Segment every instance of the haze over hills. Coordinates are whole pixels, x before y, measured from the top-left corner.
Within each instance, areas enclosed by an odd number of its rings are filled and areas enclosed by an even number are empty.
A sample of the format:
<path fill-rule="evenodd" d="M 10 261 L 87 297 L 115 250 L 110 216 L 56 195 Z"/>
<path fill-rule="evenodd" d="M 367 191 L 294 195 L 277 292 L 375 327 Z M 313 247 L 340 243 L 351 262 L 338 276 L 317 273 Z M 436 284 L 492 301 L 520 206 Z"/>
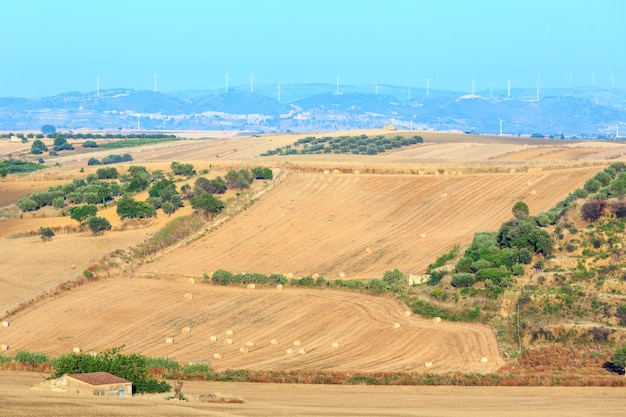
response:
<path fill-rule="evenodd" d="M 166 93 L 145 90 L 115 89 L 86 92 L 71 92 L 44 98 L 0 98 L 0 130 L 37 130 L 44 124 L 51 124 L 62 130 L 86 128 L 112 131 L 195 129 L 227 129 L 265 132 L 280 131 L 321 131 L 378 128 L 391 124 L 403 129 L 430 130 L 452 130 L 475 133 L 496 134 L 515 135 L 541 134 L 547 137 L 588 138 L 614 138 L 620 135 L 620 127 L 626 134 L 626 90 L 614 88 L 541 89 L 538 101 L 536 89 L 480 90 L 473 93 L 427 89 L 382 85 L 368 85 L 356 86 L 312 83 L 308 84 L 264 84 L 256 86 L 251 94 L 251 86 L 238 86 L 217 90 L 200 90 Z"/>

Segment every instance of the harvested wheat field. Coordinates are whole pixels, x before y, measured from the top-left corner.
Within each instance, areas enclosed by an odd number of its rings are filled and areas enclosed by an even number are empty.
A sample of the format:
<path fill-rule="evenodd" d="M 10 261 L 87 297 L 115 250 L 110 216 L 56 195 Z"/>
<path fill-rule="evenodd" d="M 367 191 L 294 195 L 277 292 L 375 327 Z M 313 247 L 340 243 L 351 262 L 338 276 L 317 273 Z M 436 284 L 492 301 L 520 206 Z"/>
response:
<path fill-rule="evenodd" d="M 127 416 L 152 416 L 156 417 L 185 416 L 246 416 L 263 417 L 286 416 L 315 416 L 324 417 L 357 416 L 395 417 L 400 416 L 493 417 L 507 416 L 516 417 L 572 417 L 595 416 L 601 417 L 622 416 L 625 403 L 622 390 L 613 388 L 535 387 L 438 387 L 370 386 L 365 385 L 347 386 L 203 382 L 185 381 L 182 390 L 188 401 L 166 401 L 167 394 L 125 398 L 92 396 L 46 391 L 30 390 L 29 387 L 41 383 L 44 377 L 33 373 L 0 371 L 0 406 L 4 415 L 16 417 L 47 416 L 82 417 Z M 214 393 L 241 399 L 244 403 L 208 403 L 199 401 L 200 396 Z"/>
<path fill-rule="evenodd" d="M 126 352 L 140 352 L 151 357 L 172 357 L 183 363 L 194 360 L 211 360 L 214 369 L 295 370 L 448 372 L 450 371 L 489 373 L 503 364 L 494 332 L 484 325 L 436 322 L 415 316 L 406 316 L 402 305 L 390 298 L 369 296 L 345 291 L 298 289 L 259 289 L 251 290 L 202 284 L 190 285 L 187 280 L 171 281 L 135 278 L 131 279 L 111 278 L 100 282 L 79 287 L 42 301 L 10 317 L 11 325 L 0 332 L 1 342 L 10 346 L 11 351 L 40 351 L 52 355 L 68 353 L 77 345 L 87 352 L 125 345 Z M 222 354 L 222 359 L 213 360 L 214 353 Z M 425 368 L 425 362 L 432 362 L 432 367 Z M 481 357 L 489 358 L 487 362 L 480 361 Z M 185 297 L 190 292 L 194 297 Z"/>
<path fill-rule="evenodd" d="M 463 246 L 470 242 L 475 232 L 495 230 L 511 216 L 511 208 L 518 199 L 526 201 L 534 214 L 549 209 L 598 171 L 599 166 L 550 170 L 532 173 L 498 174 L 471 174 L 462 176 L 370 175 L 307 173 L 292 172 L 249 209 L 211 233 L 180 250 L 175 251 L 141 267 L 140 272 L 161 275 L 188 274 L 196 277 L 222 268 L 232 272 L 293 273 L 296 277 L 319 273 L 328 279 L 338 278 L 342 272 L 347 279 L 379 277 L 387 270 L 397 268 L 406 273 L 423 273 L 428 264 L 456 244 Z"/>

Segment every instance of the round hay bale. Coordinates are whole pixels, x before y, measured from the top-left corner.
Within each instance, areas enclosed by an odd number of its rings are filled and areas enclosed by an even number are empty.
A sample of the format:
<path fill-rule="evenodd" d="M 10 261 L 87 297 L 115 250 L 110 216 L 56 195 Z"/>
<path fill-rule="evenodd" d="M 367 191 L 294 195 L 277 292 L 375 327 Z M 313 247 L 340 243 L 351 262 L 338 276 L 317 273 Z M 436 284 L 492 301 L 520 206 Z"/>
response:
<path fill-rule="evenodd" d="M 340 272 L 339 274 L 339 278 L 345 278 L 346 274 L 344 272 Z"/>
<path fill-rule="evenodd" d="M 232 336 L 234 334 L 233 330 L 229 329 L 227 329 L 225 333 L 228 336 Z"/>
<path fill-rule="evenodd" d="M 167 337 L 165 341 L 168 344 L 173 344 L 174 342 L 174 338 L 172 337 Z"/>
<path fill-rule="evenodd" d="M 425 367 L 428 368 L 432 368 L 433 364 L 433 362 L 431 361 L 427 361 L 429 362 L 425 362 Z"/>
<path fill-rule="evenodd" d="M 480 363 L 488 363 L 488 358 L 483 356 L 483 357 L 480 358 Z"/>
<path fill-rule="evenodd" d="M 410 317 L 412 313 L 410 310 L 405 310 L 404 313 L 404 317 Z"/>
<path fill-rule="evenodd" d="M 246 288 L 249 289 L 255 289 L 255 287 L 256 287 L 254 283 L 250 283 L 252 284 L 248 284 Z"/>
<path fill-rule="evenodd" d="M 457 175 L 457 171 L 456 170 L 452 170 L 451 172 L 450 170 L 450 174 L 451 176 L 455 176 Z"/>
<path fill-rule="evenodd" d="M 246 354 L 247 352 L 248 354 L 248 348 L 243 346 L 239 348 L 239 352 L 242 353 Z"/>
<path fill-rule="evenodd" d="M 7 328 L 5 327 L 9 327 L 9 322 L 7 321 L 2 321 L 1 323 L 2 327 Z"/>
<path fill-rule="evenodd" d="M 339 343 L 337 342 L 333 342 L 331 345 L 332 346 L 330 347 L 337 348 L 339 347 Z"/>
<path fill-rule="evenodd" d="M 301 345 L 301 341 L 299 340 L 295 340 L 293 343 L 294 346 L 299 346 Z"/>
<path fill-rule="evenodd" d="M 440 199 L 443 199 L 448 197 L 448 194 L 447 193 L 443 193 L 441 194 L 440 195 Z"/>
<path fill-rule="evenodd" d="M 247 347 L 254 347 L 255 345 L 256 344 L 252 341 L 247 341 L 246 344 Z"/>
<path fill-rule="evenodd" d="M 393 327 L 397 329 L 398 328 L 400 328 L 400 323 L 396 322 L 393 324 Z"/>
<path fill-rule="evenodd" d="M 305 348 L 301 348 L 298 350 L 298 354 L 302 355 L 306 354 L 306 350 Z"/>
<path fill-rule="evenodd" d="M 510 168 L 508 172 L 510 173 L 508 174 L 513 174 L 517 171 L 513 168 Z"/>
<path fill-rule="evenodd" d="M 439 176 L 440 174 L 438 170 L 435 170 L 433 173 L 434 176 Z"/>
<path fill-rule="evenodd" d="M 355 170 L 353 171 L 355 175 L 360 175 L 360 171 L 359 170 Z"/>
<path fill-rule="evenodd" d="M 290 279 L 294 278 L 294 274 L 292 273 L 287 273 L 286 276 L 286 278 Z"/>
<path fill-rule="evenodd" d="M 9 350 L 9 346 L 6 344 L 0 344 L 0 350 L 5 350 L 3 351 Z"/>
<path fill-rule="evenodd" d="M 281 284 L 277 284 L 276 286 L 276 290 L 281 291 L 283 289 L 283 285 Z"/>
<path fill-rule="evenodd" d="M 287 354 L 293 354 L 294 352 L 295 351 L 291 348 L 288 348 L 286 351 Z"/>
<path fill-rule="evenodd" d="M 195 285 L 196 281 L 194 278 L 188 278 L 188 283 L 191 285 Z"/>
<path fill-rule="evenodd" d="M 333 172 L 333 174 L 340 174 L 341 172 L 340 170 L 336 169 L 334 169 Z"/>
<path fill-rule="evenodd" d="M 89 355 L 93 357 L 95 357 L 99 354 L 96 352 L 90 352 Z"/>
<path fill-rule="evenodd" d="M 427 234 L 426 236 L 426 233 L 420 233 L 420 237 L 421 239 L 426 238 Z"/>
<path fill-rule="evenodd" d="M 222 359 L 223 357 L 224 356 L 220 353 L 214 353 L 213 356 L 214 359 Z"/>
<path fill-rule="evenodd" d="M 432 319 L 432 322 L 435 323 L 439 323 L 441 322 L 441 318 L 440 317 L 436 317 Z"/>
<path fill-rule="evenodd" d="M 366 254 L 367 253 L 368 254 L 372 253 L 372 249 L 368 247 L 365 249 Z"/>
<path fill-rule="evenodd" d="M 463 175 L 462 171 L 457 171 L 457 176 L 462 176 Z"/>
<path fill-rule="evenodd" d="M 313 279 L 317 279 L 319 276 L 319 274 L 318 273 L 314 273 L 312 276 Z"/>
<path fill-rule="evenodd" d="M 193 297 L 194 296 L 190 293 L 186 293 L 185 292 L 184 297 L 187 300 L 191 300 Z"/>
<path fill-rule="evenodd" d="M 531 196 L 533 196 L 537 194 L 537 191 L 536 190 L 532 190 L 530 193 Z"/>
<path fill-rule="evenodd" d="M 448 176 L 449 174 L 447 170 L 444 170 L 442 174 L 444 176 Z"/>
<path fill-rule="evenodd" d="M 418 170 L 418 175 L 421 176 L 425 175 L 425 172 L 422 170 Z"/>
<path fill-rule="evenodd" d="M 270 344 L 275 345 L 279 344 L 278 343 L 277 339 L 276 338 L 272 338 L 274 339 L 271 339 Z"/>
<path fill-rule="evenodd" d="M 233 344 L 233 340 L 230 338 L 228 338 L 224 340 L 224 344 L 227 345 L 231 345 Z"/>
<path fill-rule="evenodd" d="M 525 184 L 528 186 L 532 186 L 533 185 L 533 181 L 529 181 Z"/>
<path fill-rule="evenodd" d="M 73 347 L 72 351 L 76 354 L 80 354 L 82 352 L 82 348 L 78 347 Z"/>
<path fill-rule="evenodd" d="M 190 327 L 186 326 L 181 329 L 181 331 L 183 334 L 187 334 L 190 333 L 191 329 Z"/>
<path fill-rule="evenodd" d="M 218 339 L 216 335 L 212 335 L 209 337 L 209 341 L 212 342 L 218 341 L 216 340 Z"/>
<path fill-rule="evenodd" d="M 324 174 L 326 175 L 330 174 L 330 170 L 324 170 Z"/>

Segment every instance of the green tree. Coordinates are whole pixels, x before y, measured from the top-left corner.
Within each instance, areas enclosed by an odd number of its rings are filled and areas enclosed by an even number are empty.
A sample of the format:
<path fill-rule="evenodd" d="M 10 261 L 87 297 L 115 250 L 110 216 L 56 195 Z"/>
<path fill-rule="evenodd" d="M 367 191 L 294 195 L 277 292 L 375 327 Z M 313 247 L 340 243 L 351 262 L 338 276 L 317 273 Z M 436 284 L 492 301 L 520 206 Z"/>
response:
<path fill-rule="evenodd" d="M 522 216 L 528 216 L 529 214 L 529 208 L 527 204 L 525 202 L 521 201 L 517 201 L 514 205 L 512 209 L 512 213 L 515 218 L 518 218 Z"/>
<path fill-rule="evenodd" d="M 176 207 L 173 203 L 169 202 L 164 202 L 161 207 L 162 208 L 164 213 L 168 215 L 168 216 L 172 214 L 176 211 Z"/>
<path fill-rule="evenodd" d="M 41 128 L 41 133 L 44 135 L 48 135 L 56 133 L 56 128 L 52 125 L 48 124 L 44 124 Z"/>
<path fill-rule="evenodd" d="M 207 193 L 203 193 L 198 196 L 193 196 L 190 200 L 192 207 L 202 213 L 206 216 L 211 215 L 211 216 L 222 211 L 224 207 L 224 203 L 220 200 L 211 194 Z"/>
<path fill-rule="evenodd" d="M 23 212 L 28 212 L 37 210 L 39 206 L 36 201 L 30 198 L 21 198 L 17 203 L 18 208 Z"/>
<path fill-rule="evenodd" d="M 612 356 L 611 359 L 614 365 L 622 368 L 626 371 L 626 346 L 625 346 L 618 348 Z M 625 371 L 625 375 L 626 377 L 626 373 Z"/>
<path fill-rule="evenodd" d="M 48 147 L 41 140 L 37 139 L 32 143 L 31 148 L 31 153 L 37 155 L 41 154 L 48 151 Z"/>
<path fill-rule="evenodd" d="M 116 211 L 120 218 L 120 219 L 131 218 L 140 218 L 153 217 L 157 214 L 155 208 L 151 205 L 145 202 L 137 201 L 130 197 L 124 195 L 118 202 L 117 206 Z"/>
<path fill-rule="evenodd" d="M 100 234 L 102 231 L 111 229 L 111 225 L 109 221 L 105 218 L 96 216 L 92 216 L 87 219 L 86 223 L 87 225 L 94 235 Z"/>
<path fill-rule="evenodd" d="M 170 166 L 174 175 L 189 176 L 195 175 L 195 171 L 193 165 L 189 164 L 183 164 L 176 162 L 172 162 Z"/>
<path fill-rule="evenodd" d="M 40 227 L 39 232 L 40 238 L 44 241 L 48 241 L 52 239 L 52 236 L 53 238 L 55 234 L 53 231 L 50 227 Z"/>
<path fill-rule="evenodd" d="M 70 217 L 75 220 L 82 224 L 90 217 L 95 216 L 98 210 L 96 205 L 87 204 L 87 205 L 78 206 L 70 208 Z"/>

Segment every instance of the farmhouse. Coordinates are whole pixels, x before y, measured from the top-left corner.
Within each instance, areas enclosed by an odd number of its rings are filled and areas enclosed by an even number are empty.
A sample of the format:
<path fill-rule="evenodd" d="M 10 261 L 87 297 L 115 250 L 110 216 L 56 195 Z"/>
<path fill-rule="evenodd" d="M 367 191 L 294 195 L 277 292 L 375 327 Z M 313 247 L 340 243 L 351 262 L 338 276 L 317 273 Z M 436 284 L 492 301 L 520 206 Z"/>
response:
<path fill-rule="evenodd" d="M 91 372 L 93 373 L 67 374 L 57 379 L 53 384 L 54 389 L 63 390 L 69 392 L 75 392 L 81 394 L 103 395 L 116 396 L 132 396 L 132 382 L 106 372 Z"/>

